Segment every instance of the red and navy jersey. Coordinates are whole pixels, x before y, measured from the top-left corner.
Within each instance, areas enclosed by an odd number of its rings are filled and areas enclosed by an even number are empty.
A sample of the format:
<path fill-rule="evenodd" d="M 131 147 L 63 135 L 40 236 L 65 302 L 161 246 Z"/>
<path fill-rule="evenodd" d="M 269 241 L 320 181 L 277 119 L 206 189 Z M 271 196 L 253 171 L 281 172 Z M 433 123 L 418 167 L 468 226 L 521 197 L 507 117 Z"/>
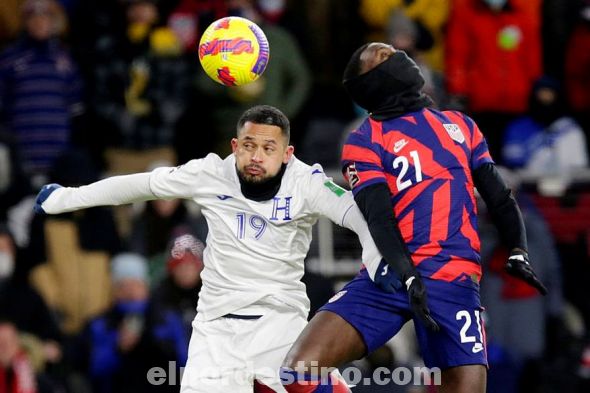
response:
<path fill-rule="evenodd" d="M 472 172 L 482 164 L 493 162 L 483 135 L 473 120 L 460 112 L 445 111 L 441 112 L 427 108 L 401 117 L 383 121 L 365 120 L 358 129 L 351 132 L 343 149 L 342 162 L 346 178 L 355 194 L 365 187 L 377 183 L 388 183 L 394 213 L 402 235 L 412 255 L 413 261 L 422 276 L 447 281 L 461 282 L 469 279 L 478 283 L 481 276 L 480 252 L 480 242 L 477 230 L 477 213 Z"/>

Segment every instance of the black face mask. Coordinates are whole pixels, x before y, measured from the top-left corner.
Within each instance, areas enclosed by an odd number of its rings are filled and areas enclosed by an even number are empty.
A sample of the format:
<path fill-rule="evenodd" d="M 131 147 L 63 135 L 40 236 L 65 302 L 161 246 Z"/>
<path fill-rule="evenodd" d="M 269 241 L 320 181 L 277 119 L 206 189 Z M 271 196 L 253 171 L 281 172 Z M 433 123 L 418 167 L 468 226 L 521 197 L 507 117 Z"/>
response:
<path fill-rule="evenodd" d="M 547 126 L 551 125 L 553 122 L 562 116 L 562 112 L 558 103 L 556 102 L 547 104 L 534 100 L 530 103 L 530 112 L 531 116 L 534 120 L 542 125 Z"/>
<path fill-rule="evenodd" d="M 432 100 L 420 90 L 425 82 L 416 63 L 402 51 L 396 51 L 391 57 L 368 72 L 350 79 L 343 82 L 345 88 L 353 100 L 360 106 L 368 111 L 371 117 L 378 121 L 400 116 L 406 113 L 417 111 L 432 105 Z"/>

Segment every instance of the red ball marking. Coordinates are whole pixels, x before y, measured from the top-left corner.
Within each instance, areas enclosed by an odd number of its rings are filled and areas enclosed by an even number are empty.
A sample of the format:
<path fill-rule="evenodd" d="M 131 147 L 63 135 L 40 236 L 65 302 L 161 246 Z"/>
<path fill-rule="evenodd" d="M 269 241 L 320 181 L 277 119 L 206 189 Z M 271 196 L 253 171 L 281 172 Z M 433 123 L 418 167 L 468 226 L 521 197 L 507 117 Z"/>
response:
<path fill-rule="evenodd" d="M 226 66 L 225 66 L 217 70 L 217 75 L 219 79 L 224 85 L 229 86 L 236 86 L 236 81 L 235 77 L 231 75 L 231 73 L 228 67 Z"/>

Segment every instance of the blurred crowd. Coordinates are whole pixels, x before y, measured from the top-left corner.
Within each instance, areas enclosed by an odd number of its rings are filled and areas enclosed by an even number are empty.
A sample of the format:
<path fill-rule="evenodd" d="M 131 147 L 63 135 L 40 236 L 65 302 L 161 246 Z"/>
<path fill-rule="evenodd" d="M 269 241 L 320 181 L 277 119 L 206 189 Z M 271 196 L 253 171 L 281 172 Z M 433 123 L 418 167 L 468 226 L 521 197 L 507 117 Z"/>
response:
<path fill-rule="evenodd" d="M 551 292 L 545 298 L 501 272 L 506 253 L 482 205 L 480 225 L 484 274 L 482 293 L 489 346 L 489 392 L 581 392 L 590 389 L 590 207 L 588 156 L 590 125 L 590 0 L 33 0 L 1 0 L 0 5 L 0 393 L 88 393 L 178 391 L 178 385 L 149 385 L 144 373 L 151 367 L 180 368 L 184 363 L 198 296 L 207 228 L 198 208 L 184 201 L 157 201 L 115 208 L 96 208 L 54 217 L 33 216 L 32 202 L 41 185 L 52 182 L 74 187 L 111 175 L 152 170 L 159 166 L 174 166 L 210 152 L 227 155 L 238 116 L 248 107 L 262 103 L 279 107 L 292 121 L 292 140 L 299 158 L 338 171 L 341 140 L 366 114 L 349 100 L 341 85 L 342 71 L 351 53 L 365 41 L 386 41 L 414 58 L 427 81 L 424 87 L 439 109 L 463 110 L 476 120 L 520 203 L 527 224 L 531 261 Z M 199 65 L 196 46 L 203 31 L 212 21 L 228 15 L 245 17 L 259 24 L 268 38 L 271 56 L 266 72 L 254 83 L 230 89 L 209 80 Z M 359 365 L 367 369 L 420 363 L 410 329 Z M 309 272 L 305 277 L 314 310 L 333 294 L 332 279 Z M 392 386 L 369 391 L 417 391 Z"/>

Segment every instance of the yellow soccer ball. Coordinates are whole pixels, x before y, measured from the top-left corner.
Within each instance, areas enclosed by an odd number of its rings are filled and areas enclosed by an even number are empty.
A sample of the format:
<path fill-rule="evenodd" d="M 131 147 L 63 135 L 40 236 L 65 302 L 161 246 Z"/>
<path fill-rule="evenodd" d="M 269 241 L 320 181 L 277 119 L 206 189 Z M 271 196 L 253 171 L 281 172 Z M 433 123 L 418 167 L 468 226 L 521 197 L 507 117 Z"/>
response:
<path fill-rule="evenodd" d="M 247 19 L 239 17 L 225 17 L 214 22 L 206 29 L 200 41 L 198 50 L 200 62 L 207 75 L 217 82 L 227 86 L 240 86 L 254 81 L 260 77 L 266 68 L 269 58 L 269 44 L 263 31 L 254 23 Z"/>

